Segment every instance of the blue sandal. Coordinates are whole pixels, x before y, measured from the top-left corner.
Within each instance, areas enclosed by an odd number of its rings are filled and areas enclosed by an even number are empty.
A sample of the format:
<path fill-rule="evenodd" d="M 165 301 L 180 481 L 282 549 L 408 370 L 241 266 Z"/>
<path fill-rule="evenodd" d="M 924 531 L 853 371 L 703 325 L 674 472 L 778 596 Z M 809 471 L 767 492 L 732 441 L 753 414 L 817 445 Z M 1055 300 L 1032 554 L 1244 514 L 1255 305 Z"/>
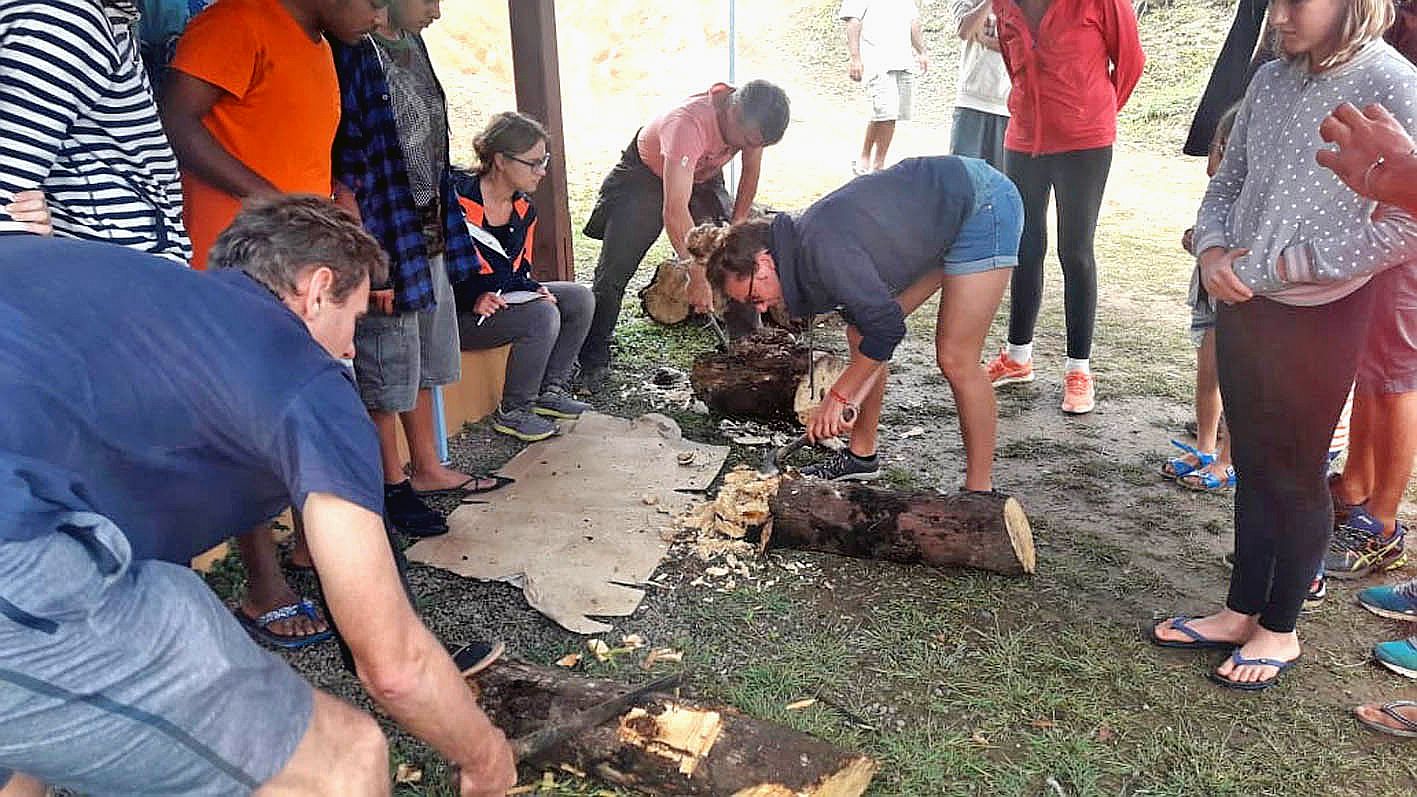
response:
<path fill-rule="evenodd" d="M 1182 486 L 1195 491 L 1208 492 L 1219 492 L 1232 488 L 1236 485 L 1236 475 L 1233 467 L 1226 467 L 1223 478 L 1211 472 L 1198 469 L 1183 476 L 1178 477 L 1176 481 Z"/>
<path fill-rule="evenodd" d="M 302 615 L 314 622 L 323 622 L 312 601 L 302 598 L 299 602 L 280 607 L 264 614 L 257 618 L 250 618 L 239 606 L 233 611 L 238 620 L 250 635 L 259 641 L 288 650 L 299 649 L 329 639 L 334 635 L 330 628 L 307 635 L 293 635 L 277 634 L 268 628 L 273 623 Z"/>
<path fill-rule="evenodd" d="M 1271 687 L 1278 683 L 1281 676 L 1284 672 L 1297 666 L 1299 658 L 1287 661 L 1267 658 L 1247 658 L 1240 653 L 1240 649 L 1236 648 L 1230 656 L 1231 662 L 1237 666 L 1267 666 L 1276 668 L 1277 672 L 1268 679 L 1252 682 L 1237 682 L 1220 675 L 1214 669 L 1207 673 L 1209 680 L 1223 687 L 1243 691 L 1260 691 Z"/>
<path fill-rule="evenodd" d="M 1188 624 L 1192 617 L 1179 616 L 1170 619 L 1171 628 L 1189 637 L 1193 641 L 1187 642 L 1164 639 L 1158 636 L 1156 632 L 1159 623 L 1154 623 L 1147 627 L 1146 638 L 1154 645 L 1165 648 L 1184 649 L 1230 649 L 1235 647 L 1235 641 L 1216 640 L 1209 638 L 1197 631 Z"/>
<path fill-rule="evenodd" d="M 1196 459 L 1197 463 L 1192 463 L 1186 460 L 1185 456 L 1172 458 L 1161 466 L 1160 471 L 1164 478 L 1177 479 L 1191 474 L 1213 463 L 1216 456 L 1215 452 L 1207 453 L 1180 441 L 1172 439 L 1171 444 Z"/>

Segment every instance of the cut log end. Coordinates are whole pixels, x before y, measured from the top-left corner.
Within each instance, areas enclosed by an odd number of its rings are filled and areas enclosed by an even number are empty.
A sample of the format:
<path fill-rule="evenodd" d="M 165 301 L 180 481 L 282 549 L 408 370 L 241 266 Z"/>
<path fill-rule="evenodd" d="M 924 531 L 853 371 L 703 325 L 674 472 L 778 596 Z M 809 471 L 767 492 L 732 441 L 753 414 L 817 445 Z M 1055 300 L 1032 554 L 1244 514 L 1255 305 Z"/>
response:
<path fill-rule="evenodd" d="M 1003 508 L 1003 519 L 1006 530 L 1014 551 L 1025 573 L 1031 575 L 1036 572 L 1036 554 L 1030 522 L 1020 503 L 1012 496 L 1005 501 Z"/>
<path fill-rule="evenodd" d="M 804 790 L 796 789 L 780 784 L 760 784 L 736 793 L 731 797 L 858 797 L 865 792 L 878 770 L 878 764 L 870 758 L 859 757 L 817 784 Z"/>

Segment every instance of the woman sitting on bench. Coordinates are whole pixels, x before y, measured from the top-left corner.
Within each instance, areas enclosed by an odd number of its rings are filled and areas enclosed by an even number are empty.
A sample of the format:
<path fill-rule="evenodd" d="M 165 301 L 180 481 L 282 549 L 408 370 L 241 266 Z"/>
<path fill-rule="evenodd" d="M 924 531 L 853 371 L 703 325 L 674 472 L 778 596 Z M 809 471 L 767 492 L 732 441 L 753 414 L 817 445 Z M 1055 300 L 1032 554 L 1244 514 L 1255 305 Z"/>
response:
<path fill-rule="evenodd" d="M 553 419 L 576 419 L 591 406 L 570 396 L 571 371 L 594 314 L 594 299 L 588 287 L 572 282 L 539 283 L 530 275 L 537 216 L 530 197 L 551 165 L 547 147 L 548 134 L 538 121 L 512 111 L 495 115 L 473 143 L 480 163 L 476 174 L 457 174 L 454 182 L 480 257 L 474 275 L 455 286 L 462 349 L 468 352 L 511 344 L 501 405 L 493 417 L 493 429 L 525 441 L 543 440 L 559 430 Z"/>

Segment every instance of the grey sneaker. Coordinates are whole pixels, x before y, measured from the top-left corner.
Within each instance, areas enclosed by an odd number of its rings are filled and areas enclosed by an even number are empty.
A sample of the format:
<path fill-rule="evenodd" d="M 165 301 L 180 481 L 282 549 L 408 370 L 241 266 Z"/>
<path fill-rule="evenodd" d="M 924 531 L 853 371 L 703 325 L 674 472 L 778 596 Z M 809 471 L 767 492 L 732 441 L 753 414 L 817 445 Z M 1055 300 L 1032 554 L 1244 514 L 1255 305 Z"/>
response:
<path fill-rule="evenodd" d="M 530 409 L 522 408 L 509 411 L 499 408 L 493 417 L 492 429 L 527 442 L 534 442 L 546 439 L 560 431 L 555 423 L 534 413 Z"/>
<path fill-rule="evenodd" d="M 877 459 L 864 460 L 854 455 L 848 449 L 843 449 L 827 459 L 800 469 L 800 474 L 805 477 L 832 480 L 870 481 L 879 478 L 880 473 Z"/>
<path fill-rule="evenodd" d="M 582 413 L 592 410 L 592 406 L 588 403 L 574 399 L 566 389 L 558 385 L 548 386 L 535 402 L 532 408 L 532 412 L 547 417 L 571 420 L 578 419 Z"/>

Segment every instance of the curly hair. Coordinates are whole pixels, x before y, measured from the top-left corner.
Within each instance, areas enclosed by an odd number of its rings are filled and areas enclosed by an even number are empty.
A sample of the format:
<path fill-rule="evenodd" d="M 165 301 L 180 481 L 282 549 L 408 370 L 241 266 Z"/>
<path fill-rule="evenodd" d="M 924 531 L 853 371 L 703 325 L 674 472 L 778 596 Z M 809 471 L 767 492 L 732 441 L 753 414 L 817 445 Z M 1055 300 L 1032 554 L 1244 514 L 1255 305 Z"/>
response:
<path fill-rule="evenodd" d="M 758 253 L 771 248 L 771 222 L 762 218 L 752 218 L 730 226 L 721 226 L 710 224 L 700 225 L 692 229 L 686 238 L 686 247 L 694 258 L 706 266 L 708 281 L 721 291 L 730 275 L 739 279 L 752 277 L 755 272 Z"/>

